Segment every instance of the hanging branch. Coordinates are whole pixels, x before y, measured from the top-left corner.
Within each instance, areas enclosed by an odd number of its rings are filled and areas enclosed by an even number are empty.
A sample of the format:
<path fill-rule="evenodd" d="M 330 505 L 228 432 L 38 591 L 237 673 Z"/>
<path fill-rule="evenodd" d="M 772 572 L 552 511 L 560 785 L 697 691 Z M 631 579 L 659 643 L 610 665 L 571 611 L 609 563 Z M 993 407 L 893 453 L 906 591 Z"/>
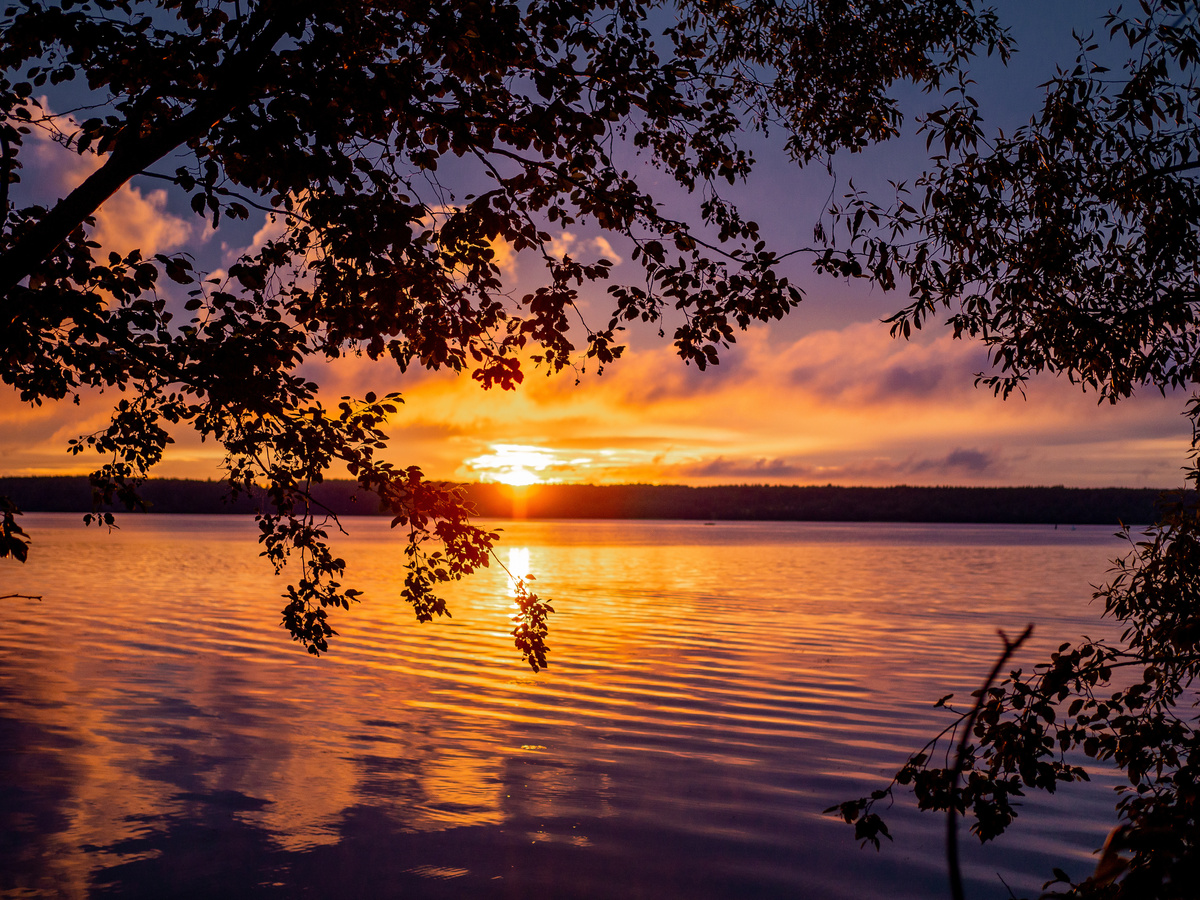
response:
<path fill-rule="evenodd" d="M 0 128 L 0 223 L 4 222 L 7 217 L 9 205 L 9 182 L 13 164 L 13 155 L 10 143 L 2 128 Z"/>
<path fill-rule="evenodd" d="M 958 809 L 954 797 L 958 787 L 958 780 L 976 719 L 985 701 L 989 689 L 1001 670 L 1031 634 L 1034 626 L 1031 622 L 1015 641 L 1010 641 L 1003 630 L 997 631 L 1004 644 L 1004 650 L 988 675 L 982 688 L 978 693 L 978 698 L 967 718 L 957 747 L 955 763 L 950 773 L 950 799 L 948 806 L 946 845 L 952 900 L 965 900 L 960 867 L 957 834 Z"/>

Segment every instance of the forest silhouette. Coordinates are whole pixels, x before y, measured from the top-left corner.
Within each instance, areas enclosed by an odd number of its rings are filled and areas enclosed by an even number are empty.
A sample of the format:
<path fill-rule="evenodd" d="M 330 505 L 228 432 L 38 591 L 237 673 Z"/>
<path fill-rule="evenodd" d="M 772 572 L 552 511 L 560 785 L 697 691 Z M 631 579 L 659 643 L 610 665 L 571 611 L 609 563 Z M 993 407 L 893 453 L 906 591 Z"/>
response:
<path fill-rule="evenodd" d="M 524 517 L 536 519 L 666 519 L 739 521 L 892 522 L 1096 525 L 1145 525 L 1157 520 L 1164 493 L 1156 489 L 1036 487 L 877 487 L 736 485 L 705 487 L 677 485 L 604 485 L 542 484 L 516 488 L 496 483 L 457 484 L 479 517 L 512 518 L 517 497 Z M 262 489 L 231 499 L 223 482 L 157 478 L 146 481 L 138 491 L 147 513 L 255 515 L 269 501 Z M 93 512 L 92 484 L 83 476 L 49 476 L 45 477 L 0 477 L 0 491 L 27 511 L 62 512 Z M 314 499 L 335 515 L 389 515 L 374 495 L 361 495 L 355 481 L 331 479 L 313 488 Z"/>

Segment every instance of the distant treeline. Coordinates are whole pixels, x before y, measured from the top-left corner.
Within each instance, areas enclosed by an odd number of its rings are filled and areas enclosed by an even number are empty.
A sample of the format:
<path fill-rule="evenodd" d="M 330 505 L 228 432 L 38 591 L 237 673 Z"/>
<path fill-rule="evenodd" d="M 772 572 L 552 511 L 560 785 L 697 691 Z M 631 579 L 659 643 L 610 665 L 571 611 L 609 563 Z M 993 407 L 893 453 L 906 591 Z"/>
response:
<path fill-rule="evenodd" d="M 480 517 L 734 520 L 1074 524 L 1148 524 L 1156 519 L 1160 491 L 1152 489 L 1037 487 L 800 487 L 752 485 L 709 487 L 638 485 L 602 486 L 580 485 L 537 485 L 516 489 L 500 484 L 474 484 L 464 486 Z M 151 513 L 252 513 L 260 509 L 261 497 L 244 495 L 232 501 L 223 482 L 154 478 L 144 483 L 141 493 Z M 91 491 L 85 477 L 0 477 L 0 496 L 8 496 L 24 511 L 86 512 L 92 509 Z M 327 481 L 314 489 L 315 498 L 337 515 L 381 515 L 375 496 L 356 494 L 353 481 Z"/>

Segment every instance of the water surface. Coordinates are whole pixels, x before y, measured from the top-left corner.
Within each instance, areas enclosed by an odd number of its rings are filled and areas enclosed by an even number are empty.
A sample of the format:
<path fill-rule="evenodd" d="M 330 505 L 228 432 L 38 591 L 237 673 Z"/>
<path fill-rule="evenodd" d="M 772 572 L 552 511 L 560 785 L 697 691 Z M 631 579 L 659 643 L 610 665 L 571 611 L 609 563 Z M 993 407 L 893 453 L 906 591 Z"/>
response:
<path fill-rule="evenodd" d="M 335 543 L 367 600 L 339 618 L 331 654 L 312 660 L 277 627 L 283 584 L 259 556 L 251 520 L 217 517 L 124 517 L 117 532 L 82 528 L 76 515 L 29 515 L 25 522 L 36 543 L 28 565 L 0 560 L 0 591 L 43 595 L 43 601 L 4 600 L 5 637 L 0 650 L 0 883 L 4 896 L 640 898 L 927 897 L 945 892 L 942 819 L 895 806 L 889 819 L 898 838 L 880 852 L 860 850 L 849 829 L 820 810 L 873 789 L 948 719 L 931 701 L 951 691 L 964 698 L 978 685 L 1000 647 L 996 631 L 1038 627 L 1025 666 L 1062 640 L 1109 631 L 1088 600 L 1120 546 L 1108 528 L 862 524 L 618 522 L 506 522 L 501 557 L 513 570 L 535 573 L 538 592 L 553 599 L 551 669 L 535 675 L 520 663 L 508 637 L 511 594 L 506 575 L 494 568 L 450 591 L 451 618 L 421 627 L 400 599 L 401 550 L 383 519 L 348 520 L 350 536 Z M 1036 894 L 1054 864 L 1082 876 L 1112 822 L 1112 780 L 1102 776 L 1048 800 L 1031 798 L 1010 834 L 980 849 L 968 838 L 965 868 L 972 897 Z"/>

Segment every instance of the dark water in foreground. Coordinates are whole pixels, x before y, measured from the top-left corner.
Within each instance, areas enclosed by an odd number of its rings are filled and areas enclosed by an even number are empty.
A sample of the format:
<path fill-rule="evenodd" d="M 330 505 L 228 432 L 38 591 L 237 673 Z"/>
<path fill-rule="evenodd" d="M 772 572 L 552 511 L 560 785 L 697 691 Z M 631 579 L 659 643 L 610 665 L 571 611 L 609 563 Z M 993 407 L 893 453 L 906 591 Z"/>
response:
<path fill-rule="evenodd" d="M 402 559 L 383 520 L 354 520 L 337 547 L 369 599 L 335 623 L 342 633 L 329 656 L 311 660 L 276 627 L 283 584 L 257 556 L 252 522 L 227 518 L 127 517 L 115 534 L 81 528 L 77 516 L 26 516 L 36 547 L 28 565 L 0 561 L 0 592 L 43 594 L 44 601 L 3 600 L 5 638 L 0 644 L 0 891 L 6 897 L 789 898 L 923 897 L 945 895 L 942 819 L 895 807 L 890 820 L 898 840 L 880 852 L 859 849 L 848 828 L 820 812 L 828 805 L 867 792 L 947 720 L 931 701 L 951 690 L 963 698 L 978 685 L 999 646 L 994 630 L 1038 623 L 1026 666 L 1060 641 L 1101 631 L 1089 594 L 1121 547 L 1106 528 L 737 523 L 507 522 L 501 556 L 512 569 L 535 573 L 539 592 L 554 599 L 551 669 L 536 676 L 522 668 L 508 639 L 509 585 L 500 571 L 486 572 L 452 592 L 453 619 L 419 627 L 398 598 Z M 972 898 L 1036 893 L 1054 865 L 1085 874 L 1112 819 L 1111 781 L 1102 777 L 1045 801 L 1033 797 L 1011 833 L 981 849 L 969 838 L 965 866 Z"/>

